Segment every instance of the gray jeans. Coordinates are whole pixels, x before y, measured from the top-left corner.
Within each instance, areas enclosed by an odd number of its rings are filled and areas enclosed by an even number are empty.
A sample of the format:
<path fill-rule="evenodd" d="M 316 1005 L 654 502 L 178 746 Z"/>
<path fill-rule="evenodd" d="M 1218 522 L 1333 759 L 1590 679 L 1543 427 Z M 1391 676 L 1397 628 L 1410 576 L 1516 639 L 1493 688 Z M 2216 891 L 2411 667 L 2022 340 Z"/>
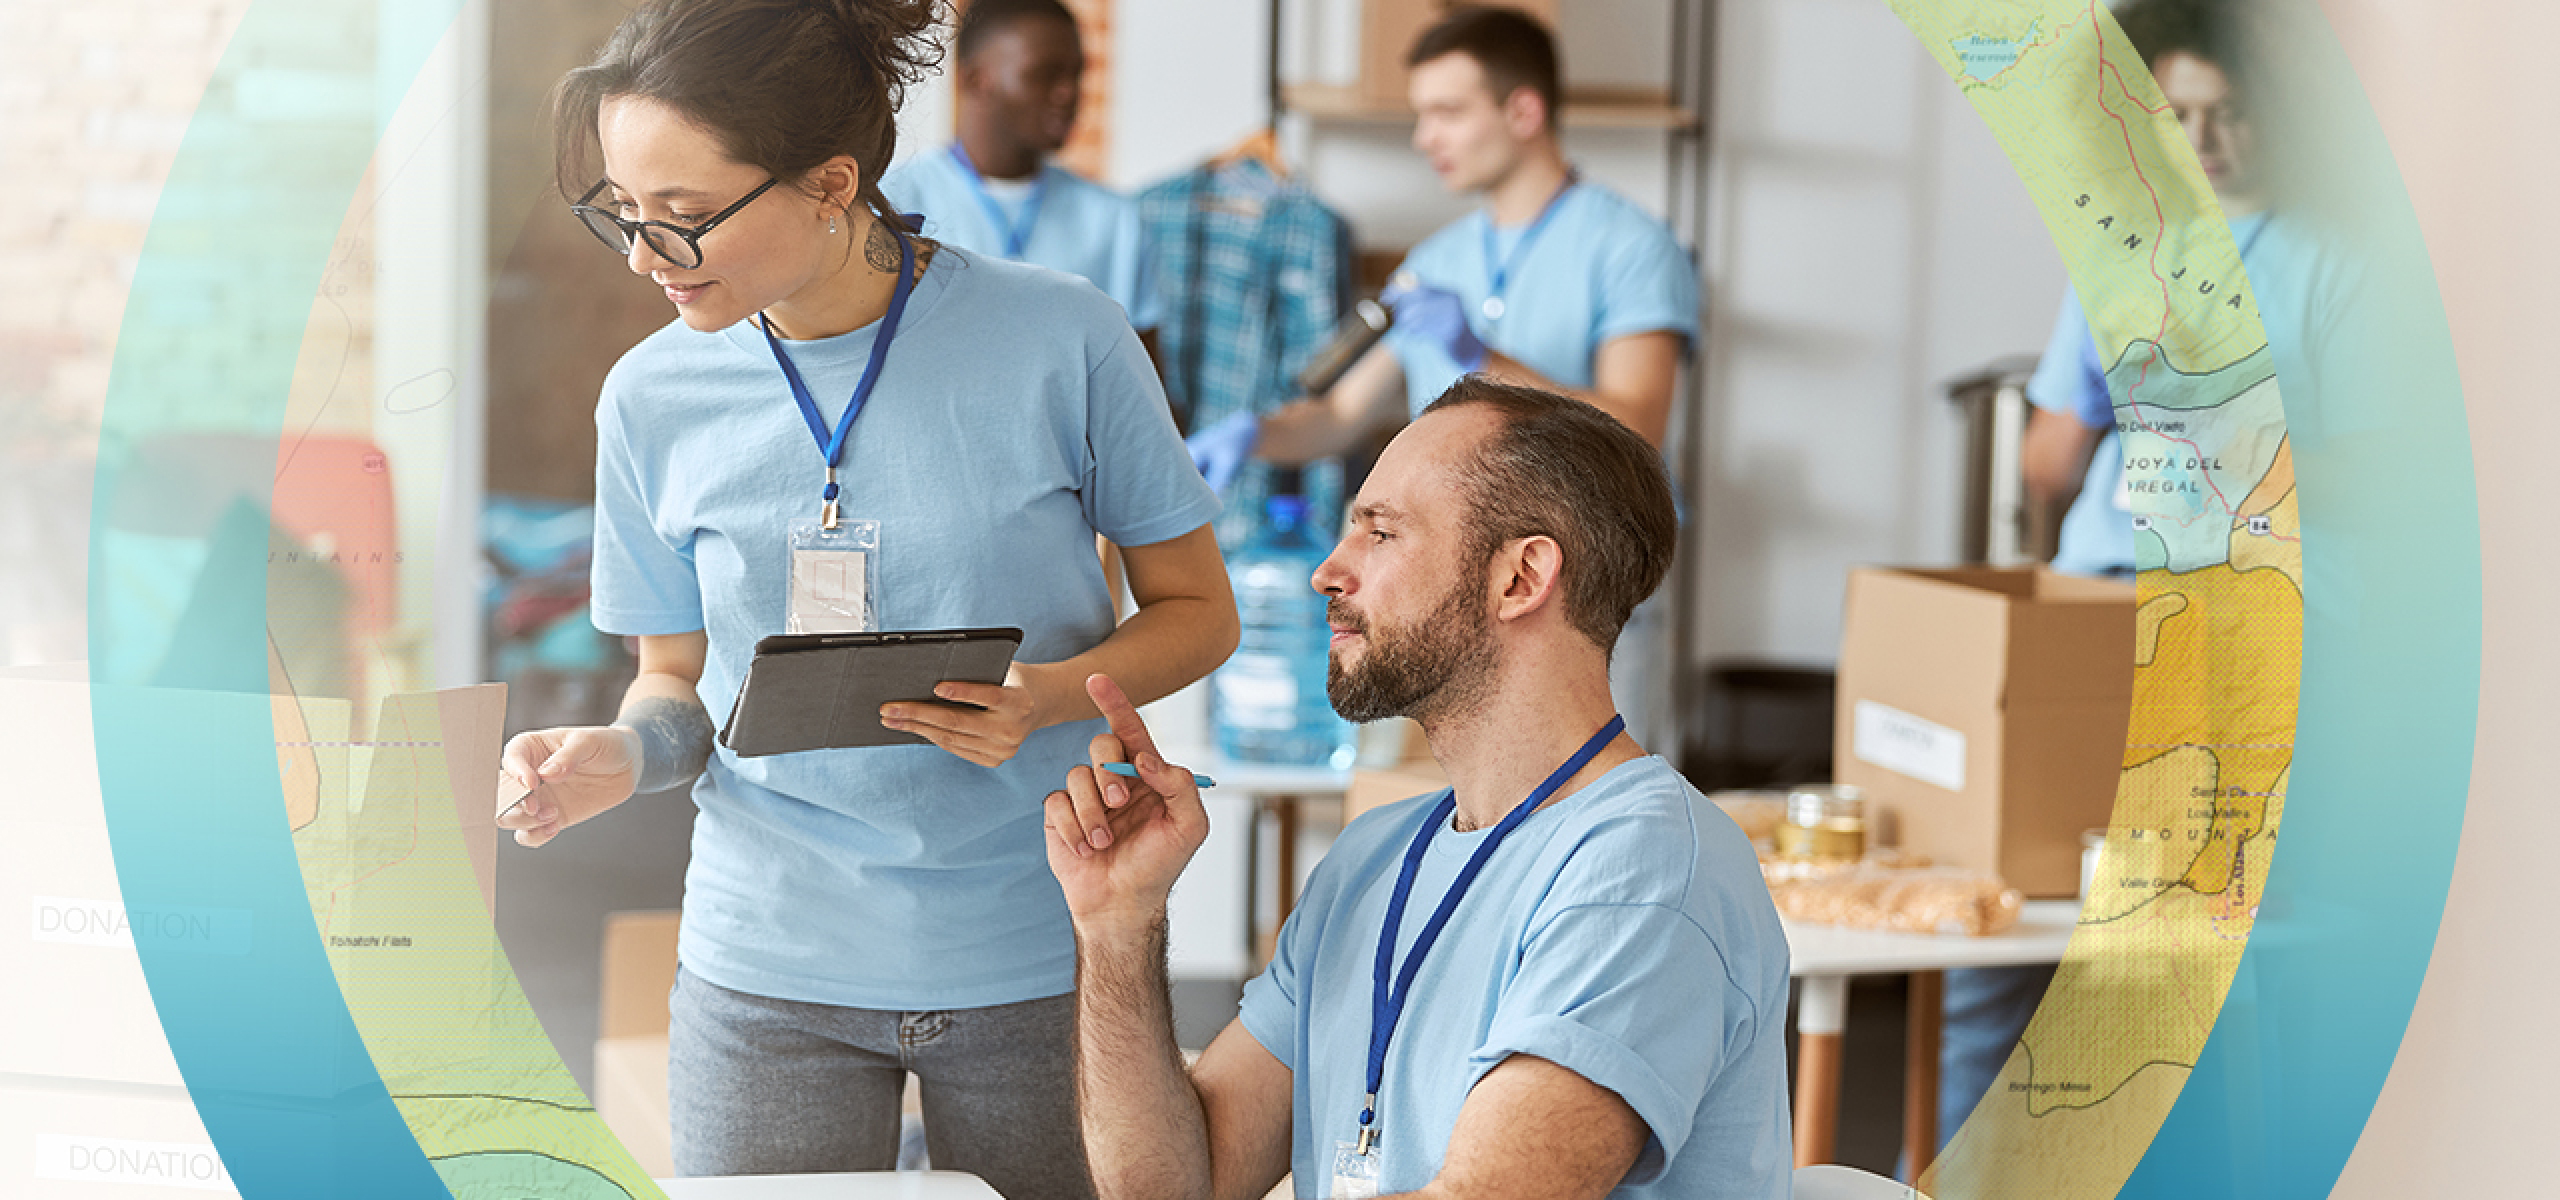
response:
<path fill-rule="evenodd" d="M 787 1001 L 731 991 L 680 969 L 670 1000 L 670 1090 L 674 1167 L 683 1176 L 891 1170 L 897 1161 L 902 1097 L 908 1072 L 919 1078 L 927 1147 L 934 1167 L 976 1174 L 1009 1200 L 1090 1200 L 1093 1194 L 1077 1118 L 1072 1075 L 1073 995 L 978 1009 L 902 1013 Z"/>

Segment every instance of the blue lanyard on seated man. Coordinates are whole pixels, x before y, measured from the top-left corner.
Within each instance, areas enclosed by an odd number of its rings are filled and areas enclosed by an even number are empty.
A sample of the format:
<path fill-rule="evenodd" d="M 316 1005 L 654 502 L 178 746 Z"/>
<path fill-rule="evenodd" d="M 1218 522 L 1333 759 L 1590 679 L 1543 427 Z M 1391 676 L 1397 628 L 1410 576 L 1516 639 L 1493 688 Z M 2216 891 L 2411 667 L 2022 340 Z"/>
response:
<path fill-rule="evenodd" d="M 1439 828 L 1448 823 L 1455 810 L 1454 790 L 1443 794 L 1408 845 L 1384 920 L 1374 969 L 1372 1025 L 1367 1062 L 1366 1094 L 1356 1140 L 1338 1145 L 1331 1196 L 1338 1200 L 1376 1196 L 1379 1177 L 1377 1151 L 1380 1141 L 1377 1113 L 1388 1048 L 1422 964 L 1470 886 L 1504 840 L 1547 800 L 1625 730 L 1624 717 L 1615 715 L 1493 828 L 1460 871 L 1426 924 L 1418 933 L 1400 971 L 1394 964 L 1394 951 L 1404 912 L 1427 848 Z"/>
<path fill-rule="evenodd" d="M 872 579 L 880 542 L 876 520 L 845 521 L 840 516 L 838 471 L 847 437 L 879 378 L 918 275 L 913 241 L 900 235 L 900 270 L 889 305 L 881 321 L 864 370 L 844 412 L 831 434 L 815 400 L 766 317 L 757 321 L 819 448 L 826 470 L 818 518 L 793 520 L 787 528 L 790 573 L 785 632 L 791 634 L 877 631 L 880 626 L 872 601 Z"/>

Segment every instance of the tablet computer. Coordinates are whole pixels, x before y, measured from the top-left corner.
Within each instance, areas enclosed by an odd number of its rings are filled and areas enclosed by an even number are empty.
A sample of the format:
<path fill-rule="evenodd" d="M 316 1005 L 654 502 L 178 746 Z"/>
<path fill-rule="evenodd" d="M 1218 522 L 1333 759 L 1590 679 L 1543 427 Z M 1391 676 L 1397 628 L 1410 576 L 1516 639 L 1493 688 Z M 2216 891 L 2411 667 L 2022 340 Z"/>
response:
<path fill-rule="evenodd" d="M 882 705 L 903 701 L 941 703 L 933 689 L 948 680 L 1002 685 L 1024 635 L 1019 628 L 970 629 L 768 636 L 760 640 L 730 717 L 720 733 L 721 743 L 743 758 L 812 750 L 931 744 L 921 735 L 884 728 L 878 715 Z"/>

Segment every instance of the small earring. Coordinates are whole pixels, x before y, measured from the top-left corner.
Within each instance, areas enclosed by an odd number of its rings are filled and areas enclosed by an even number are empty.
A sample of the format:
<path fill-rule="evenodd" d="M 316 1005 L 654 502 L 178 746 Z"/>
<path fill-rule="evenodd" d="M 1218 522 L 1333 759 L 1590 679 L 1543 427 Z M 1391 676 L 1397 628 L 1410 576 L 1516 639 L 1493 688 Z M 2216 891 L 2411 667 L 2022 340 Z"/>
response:
<path fill-rule="evenodd" d="M 837 233 L 837 218 L 831 217 L 828 231 L 831 235 Z"/>

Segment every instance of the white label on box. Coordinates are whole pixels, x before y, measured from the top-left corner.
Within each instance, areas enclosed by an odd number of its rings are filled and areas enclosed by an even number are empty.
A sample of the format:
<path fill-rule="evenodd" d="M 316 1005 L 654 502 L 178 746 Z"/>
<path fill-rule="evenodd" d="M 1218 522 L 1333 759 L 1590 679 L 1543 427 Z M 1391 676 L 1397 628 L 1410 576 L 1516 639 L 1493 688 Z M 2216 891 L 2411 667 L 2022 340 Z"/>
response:
<path fill-rule="evenodd" d="M 76 899 L 40 895 L 31 897 L 31 937 L 32 941 L 134 950 L 136 934 L 191 953 L 242 956 L 251 952 L 250 915 L 246 910 L 183 908 L 129 911 L 120 902 Z"/>
<path fill-rule="evenodd" d="M 1875 702 L 1859 700 L 1854 708 L 1853 751 L 1858 759 L 1951 791 L 1962 791 L 1965 779 L 1966 737 L 1961 732 Z"/>
<path fill-rule="evenodd" d="M 35 1176 L 40 1179 L 153 1186 L 234 1195 L 238 1194 L 212 1144 L 168 1143 L 45 1134 L 37 1136 Z"/>

